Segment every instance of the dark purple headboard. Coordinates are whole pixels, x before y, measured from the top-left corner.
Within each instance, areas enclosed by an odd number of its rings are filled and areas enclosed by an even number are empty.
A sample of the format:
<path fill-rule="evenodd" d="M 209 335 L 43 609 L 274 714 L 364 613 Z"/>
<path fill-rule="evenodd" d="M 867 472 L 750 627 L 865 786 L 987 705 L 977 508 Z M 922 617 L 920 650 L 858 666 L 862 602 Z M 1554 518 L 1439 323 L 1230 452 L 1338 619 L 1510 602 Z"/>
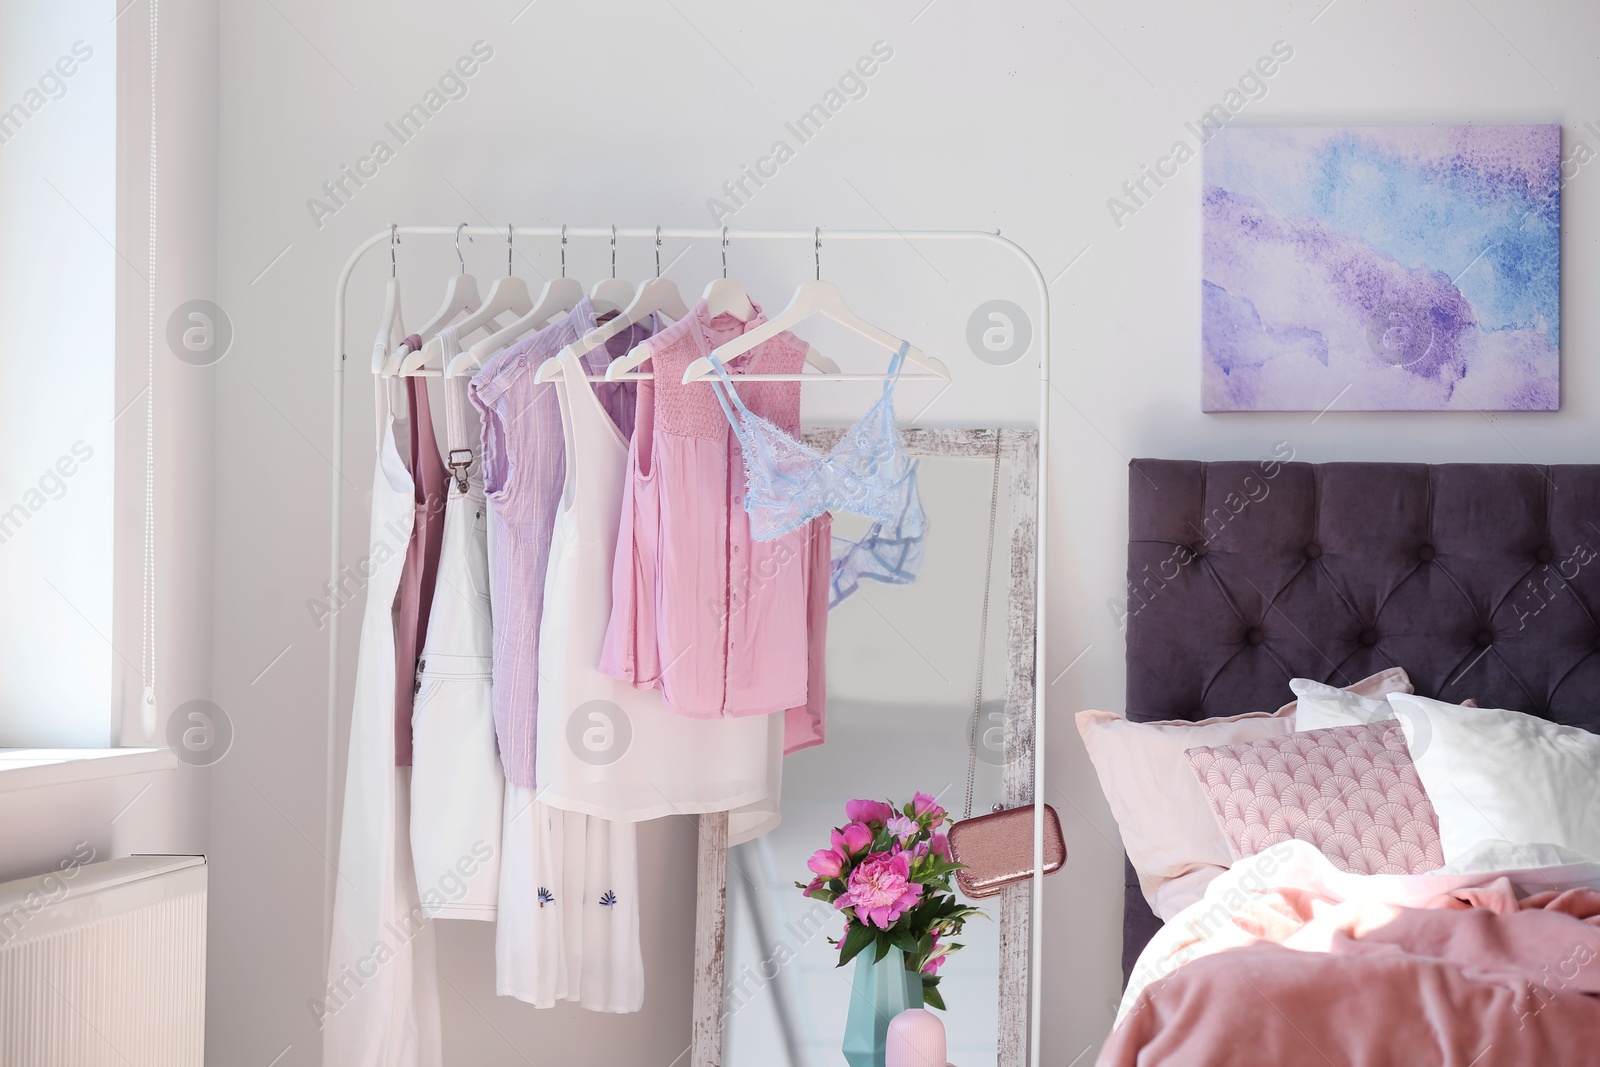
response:
<path fill-rule="evenodd" d="M 1127 717 L 1135 721 L 1188 720 L 1275 709 L 1292 699 L 1288 679 L 1305 676 L 1342 686 L 1392 665 L 1405 668 L 1420 695 L 1517 710 L 1600 733 L 1600 481 L 1600 466 L 1574 465 L 1202 462 L 1140 459 L 1130 463 L 1127 642 Z M 1125 894 L 1124 975 L 1158 926 L 1129 867 Z"/>

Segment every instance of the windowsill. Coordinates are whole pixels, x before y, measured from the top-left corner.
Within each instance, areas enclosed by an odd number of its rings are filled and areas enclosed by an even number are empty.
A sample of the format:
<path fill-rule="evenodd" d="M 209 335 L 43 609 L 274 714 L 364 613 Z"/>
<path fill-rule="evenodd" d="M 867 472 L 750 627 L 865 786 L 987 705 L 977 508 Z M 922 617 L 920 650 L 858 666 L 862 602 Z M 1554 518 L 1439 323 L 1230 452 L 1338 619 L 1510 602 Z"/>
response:
<path fill-rule="evenodd" d="M 168 748 L 55 749 L 0 749 L 0 793 L 172 769 L 179 765 L 176 754 Z"/>

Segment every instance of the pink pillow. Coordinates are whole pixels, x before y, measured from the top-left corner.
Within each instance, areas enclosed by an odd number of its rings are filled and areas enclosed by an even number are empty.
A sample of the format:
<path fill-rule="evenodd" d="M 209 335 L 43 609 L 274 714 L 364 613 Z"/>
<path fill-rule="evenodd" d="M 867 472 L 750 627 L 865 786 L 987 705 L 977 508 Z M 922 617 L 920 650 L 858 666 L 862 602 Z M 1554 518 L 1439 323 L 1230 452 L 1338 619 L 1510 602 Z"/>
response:
<path fill-rule="evenodd" d="M 1273 713 L 1259 712 L 1193 722 L 1178 720 L 1139 724 L 1105 711 L 1082 711 L 1075 719 L 1148 904 L 1164 922 L 1203 896 L 1206 885 L 1234 861 L 1227 839 L 1212 813 L 1204 791 L 1191 772 L 1185 750 L 1199 745 L 1218 746 L 1249 743 L 1265 737 L 1289 735 L 1294 730 L 1294 702 Z M 1407 674 L 1399 668 L 1391 668 L 1347 686 L 1349 692 L 1380 699 L 1392 692 L 1413 692 Z"/>
<path fill-rule="evenodd" d="M 1437 817 L 1408 752 L 1399 722 L 1391 719 L 1374 723 L 1314 730 L 1265 738 L 1251 743 L 1188 749 L 1193 774 L 1205 788 L 1209 804 L 1226 837 L 1234 860 L 1251 856 L 1279 842 L 1298 838 L 1314 845 L 1339 869 L 1356 874 L 1420 874 L 1444 866 Z"/>

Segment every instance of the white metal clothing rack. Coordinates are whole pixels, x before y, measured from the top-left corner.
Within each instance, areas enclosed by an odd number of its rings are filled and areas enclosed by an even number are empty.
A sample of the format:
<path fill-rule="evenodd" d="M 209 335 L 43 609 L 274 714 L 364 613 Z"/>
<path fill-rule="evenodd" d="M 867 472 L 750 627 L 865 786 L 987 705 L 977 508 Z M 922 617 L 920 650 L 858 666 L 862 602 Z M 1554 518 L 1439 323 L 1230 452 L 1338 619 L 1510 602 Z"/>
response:
<path fill-rule="evenodd" d="M 995 231 L 962 230 L 785 229 L 574 227 L 443 226 L 398 226 L 376 232 L 354 250 L 339 275 L 334 296 L 333 413 L 330 543 L 330 581 L 336 590 L 341 580 L 341 547 L 345 374 L 346 364 L 346 295 L 352 272 L 367 253 L 399 237 L 441 237 L 459 240 L 459 236 L 606 239 L 628 238 L 718 240 L 725 247 L 735 241 L 959 241 L 988 243 L 1007 250 L 1020 260 L 1034 279 L 1039 299 L 1040 328 L 1038 332 L 1040 389 L 1037 438 L 1037 524 L 1035 665 L 1042 678 L 1046 643 L 1046 561 L 1048 438 L 1049 431 L 1050 305 L 1048 282 L 1027 250 Z M 1045 779 L 1045 687 L 1036 681 L 1034 703 L 1034 882 L 1031 902 L 1029 988 L 1029 1063 L 1034 1067 L 1041 1065 L 1042 951 L 1043 790 Z M 337 779 L 336 757 L 339 714 L 339 611 L 329 616 L 329 652 L 325 784 L 325 851 L 331 866 L 325 881 L 323 945 L 329 944 L 336 873 L 331 868 L 339 841 L 334 786 Z"/>

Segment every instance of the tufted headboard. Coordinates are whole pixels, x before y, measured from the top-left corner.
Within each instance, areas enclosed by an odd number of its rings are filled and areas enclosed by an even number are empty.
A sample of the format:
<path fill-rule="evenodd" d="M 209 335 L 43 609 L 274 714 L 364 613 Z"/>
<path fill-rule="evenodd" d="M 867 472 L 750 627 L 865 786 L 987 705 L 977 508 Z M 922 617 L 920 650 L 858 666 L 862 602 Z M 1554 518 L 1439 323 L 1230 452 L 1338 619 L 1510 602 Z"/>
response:
<path fill-rule="evenodd" d="M 1420 695 L 1514 709 L 1600 733 L 1600 465 L 1299 463 L 1271 459 L 1249 462 L 1134 460 L 1130 465 L 1127 632 L 1127 717 L 1135 721 L 1188 720 L 1275 709 L 1292 699 L 1288 679 L 1305 676 L 1342 686 L 1390 666 L 1404 667 Z M 1128 868 L 1123 944 L 1125 975 L 1158 926 Z"/>

